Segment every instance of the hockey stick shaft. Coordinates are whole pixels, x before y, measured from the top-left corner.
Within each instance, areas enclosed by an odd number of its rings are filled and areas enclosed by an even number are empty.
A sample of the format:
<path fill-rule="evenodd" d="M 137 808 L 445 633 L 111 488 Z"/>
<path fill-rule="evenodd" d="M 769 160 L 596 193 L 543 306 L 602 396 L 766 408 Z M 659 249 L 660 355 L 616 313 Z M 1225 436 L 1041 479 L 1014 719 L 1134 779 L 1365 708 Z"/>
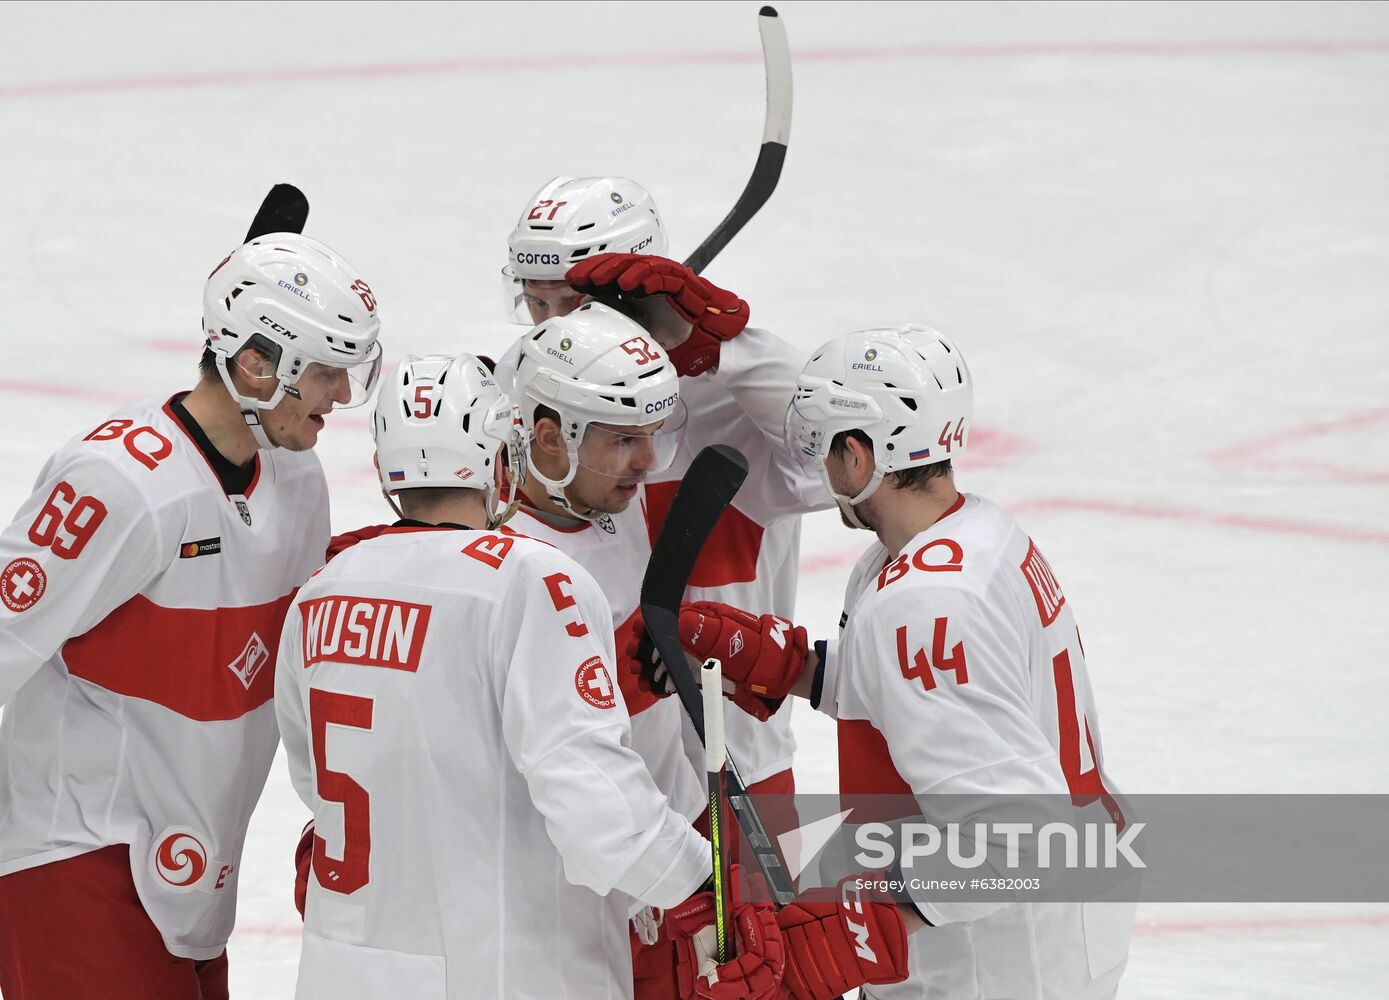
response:
<path fill-rule="evenodd" d="M 729 213 L 683 263 L 696 273 L 701 273 L 715 257 L 746 225 L 769 199 L 779 181 L 788 147 L 792 112 L 792 77 L 789 45 L 783 20 L 774 8 L 765 5 L 759 13 L 759 30 L 762 42 L 766 85 L 766 106 L 762 142 L 752 175 Z"/>
<path fill-rule="evenodd" d="M 733 956 L 728 930 L 728 911 L 729 889 L 723 840 L 722 776 L 726 759 L 723 711 L 722 673 L 720 660 L 711 658 L 706 661 L 701 669 L 704 716 L 706 727 L 705 760 L 707 781 L 710 837 L 713 871 L 713 891 L 715 906 L 716 956 L 720 965 Z"/>
<path fill-rule="evenodd" d="M 680 643 L 678 617 L 686 585 L 703 545 L 747 474 L 746 460 L 736 450 L 721 444 L 701 450 L 682 480 L 657 538 L 641 589 L 641 610 L 648 632 L 669 673 L 681 703 L 702 743 L 706 740 L 702 695 Z M 786 905 L 795 895 L 791 880 L 751 800 L 734 759 L 729 754 L 724 781 L 730 809 L 749 844 L 759 870 L 778 905 Z"/>

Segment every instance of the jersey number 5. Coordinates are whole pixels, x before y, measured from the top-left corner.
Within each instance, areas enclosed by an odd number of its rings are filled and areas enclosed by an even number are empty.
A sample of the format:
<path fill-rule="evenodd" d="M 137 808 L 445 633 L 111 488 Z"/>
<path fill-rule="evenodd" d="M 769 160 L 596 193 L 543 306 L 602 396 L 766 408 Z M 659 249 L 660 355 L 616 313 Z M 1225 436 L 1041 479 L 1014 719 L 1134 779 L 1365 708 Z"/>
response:
<path fill-rule="evenodd" d="M 370 880 L 369 863 L 371 846 L 369 793 L 349 775 L 331 770 L 326 766 L 326 727 L 331 724 L 370 731 L 372 727 L 373 701 L 367 698 L 311 688 L 309 692 L 311 726 L 318 798 L 342 805 L 344 838 L 342 859 L 329 857 L 325 839 L 315 832 L 312 867 L 320 887 L 333 892 L 351 894 L 366 885 Z"/>

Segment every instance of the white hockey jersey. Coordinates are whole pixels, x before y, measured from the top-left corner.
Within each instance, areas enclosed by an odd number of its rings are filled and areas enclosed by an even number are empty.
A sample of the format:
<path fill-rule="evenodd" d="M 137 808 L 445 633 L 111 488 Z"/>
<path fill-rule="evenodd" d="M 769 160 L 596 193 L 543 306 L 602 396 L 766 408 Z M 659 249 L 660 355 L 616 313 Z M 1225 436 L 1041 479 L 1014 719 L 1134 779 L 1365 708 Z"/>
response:
<path fill-rule="evenodd" d="M 857 564 L 847 587 L 841 640 L 828 654 L 817 707 L 841 720 L 841 795 L 899 792 L 918 795 L 1033 794 L 1071 797 L 1116 815 L 1115 787 L 1104 770 L 1098 718 L 1075 619 L 1049 564 L 1022 529 L 997 506 L 977 496 L 964 496 L 933 525 L 912 539 L 894 558 L 876 541 Z M 981 904 L 927 900 L 918 903 L 934 927 L 922 929 L 909 940 L 912 977 L 902 984 L 866 990 L 873 997 L 1096 999 L 1112 996 L 1125 965 L 1135 905 L 1114 902 L 1008 904 L 981 917 Z"/>
<path fill-rule="evenodd" d="M 254 479 L 244 496 L 228 496 L 198 446 L 164 403 L 130 407 L 59 450 L 43 468 L 32 495 L 0 538 L 0 703 L 0 876 L 116 844 L 130 844 L 133 878 L 141 900 L 172 954 L 204 961 L 220 954 L 232 929 L 240 858 L 246 827 L 275 753 L 277 733 L 272 701 L 276 642 L 293 592 L 321 562 L 328 537 L 328 497 L 320 464 L 312 454 L 261 450 Z"/>
<path fill-rule="evenodd" d="M 341 552 L 302 588 L 284 624 L 276 703 L 295 788 L 314 813 L 316 835 L 300 970 L 298 999 L 628 998 L 633 992 L 626 895 L 663 908 L 687 899 L 709 874 L 709 844 L 667 805 L 631 746 L 627 710 L 613 679 L 614 653 L 609 604 L 585 570 L 546 543 L 510 534 L 401 525 Z"/>
<path fill-rule="evenodd" d="M 698 377 L 681 379 L 679 391 L 691 413 L 685 439 L 671 467 L 653 478 L 646 488 L 650 532 L 654 542 L 679 482 L 697 453 L 709 444 L 722 443 L 735 447 L 748 459 L 749 475 L 704 547 L 690 579 L 685 600 L 721 602 L 759 614 L 770 613 L 794 619 L 802 514 L 834 505 L 819 476 L 787 448 L 784 433 L 786 414 L 806 355 L 766 330 L 751 328 L 721 345 L 719 367 Z M 790 726 L 791 698 L 765 723 L 737 709 L 725 713 L 725 739 L 746 783 L 752 784 L 790 768 L 796 745 Z M 688 755 L 696 768 L 702 767 L 702 750 L 687 718 L 683 730 Z"/>
<path fill-rule="evenodd" d="M 524 505 L 503 531 L 545 541 L 579 564 L 594 578 L 608 604 L 610 626 L 619 641 L 625 642 L 627 630 L 638 609 L 641 584 L 651 552 L 645 511 L 646 499 L 643 487 L 625 511 L 590 522 L 566 520 L 566 527 L 557 526 L 551 519 Z M 691 764 L 679 737 L 684 713 L 676 697 L 660 698 L 640 689 L 633 674 L 618 664 L 617 679 L 631 717 L 632 746 L 642 757 L 656 785 L 680 814 L 693 820 L 706 808 L 707 800 L 701 776 Z"/>

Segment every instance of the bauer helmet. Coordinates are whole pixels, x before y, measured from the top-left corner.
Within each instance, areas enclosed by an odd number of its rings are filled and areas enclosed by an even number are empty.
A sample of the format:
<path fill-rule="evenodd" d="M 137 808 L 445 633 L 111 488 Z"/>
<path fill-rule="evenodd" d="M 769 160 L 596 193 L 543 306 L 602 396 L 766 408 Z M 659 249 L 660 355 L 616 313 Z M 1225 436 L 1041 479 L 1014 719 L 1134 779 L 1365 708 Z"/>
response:
<path fill-rule="evenodd" d="M 612 308 L 589 301 L 570 314 L 539 325 L 523 337 L 515 375 L 515 390 L 527 442 L 534 440 L 539 406 L 555 412 L 568 451 L 568 472 L 559 480 L 547 478 L 533 464 L 529 474 L 545 486 L 548 496 L 563 509 L 583 518 L 563 494 L 581 465 L 605 476 L 619 477 L 634 448 L 651 448 L 644 471 L 657 473 L 669 467 L 683 439 L 686 415 L 674 366 L 644 328 Z M 630 435 L 611 428 L 640 427 L 660 423 L 659 428 L 651 435 Z"/>
<path fill-rule="evenodd" d="M 277 233 L 259 237 L 234 250 L 209 276 L 204 293 L 203 327 L 220 375 L 262 448 L 272 447 L 261 424 L 260 414 L 277 406 L 286 394 L 298 397 L 296 385 L 311 362 L 348 371 L 351 396 L 346 403 L 334 403 L 335 409 L 359 406 L 370 398 L 380 373 L 381 349 L 377 339 L 380 326 L 374 294 L 353 266 L 325 245 L 297 233 Z M 247 346 L 263 352 L 275 366 L 276 390 L 265 402 L 240 393 L 234 385 L 229 366 Z"/>
<path fill-rule="evenodd" d="M 848 519 L 863 528 L 852 508 L 872 496 L 888 473 L 949 460 L 965 451 L 973 412 L 973 384 L 966 362 L 953 343 L 931 328 L 914 324 L 896 328 L 871 329 L 843 335 L 822 346 L 802 370 L 787 417 L 787 446 L 813 464 Z M 871 438 L 875 468 L 871 479 L 856 497 L 835 493 L 824 462 L 837 433 L 857 429 Z"/>
<path fill-rule="evenodd" d="M 483 490 L 490 529 L 503 524 L 514 512 L 525 473 L 524 447 L 519 424 L 519 411 L 503 393 L 490 372 L 476 356 L 465 353 L 457 355 L 405 356 L 378 397 L 371 427 L 383 494 L 399 515 L 400 511 L 392 495 L 398 490 L 422 488 L 458 488 Z M 508 489 L 504 495 L 494 484 L 495 463 L 505 456 Z"/>
<path fill-rule="evenodd" d="M 623 177 L 585 178 L 555 177 L 533 195 L 508 240 L 509 265 L 503 269 L 508 318 L 526 326 L 534 323 L 526 296 L 526 282 L 562 282 L 569 268 L 588 257 L 608 252 L 667 255 L 667 236 L 652 196 L 641 186 Z"/>

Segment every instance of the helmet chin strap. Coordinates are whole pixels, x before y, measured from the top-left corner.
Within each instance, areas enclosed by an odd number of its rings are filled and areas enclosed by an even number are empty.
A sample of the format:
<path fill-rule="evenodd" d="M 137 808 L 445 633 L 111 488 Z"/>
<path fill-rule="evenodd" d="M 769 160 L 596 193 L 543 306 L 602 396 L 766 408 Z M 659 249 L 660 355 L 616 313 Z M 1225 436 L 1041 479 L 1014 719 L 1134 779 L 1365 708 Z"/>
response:
<path fill-rule="evenodd" d="M 543 485 L 550 500 L 568 515 L 586 521 L 595 521 L 605 515 L 600 511 L 591 511 L 584 513 L 577 510 L 564 492 L 565 488 L 573 482 L 578 470 L 578 441 L 568 441 L 567 446 L 569 470 L 561 480 L 552 479 L 543 474 L 534 463 L 530 464 L 528 474 Z"/>
<path fill-rule="evenodd" d="M 873 530 L 861 520 L 856 511 L 857 505 L 869 499 L 880 487 L 884 477 L 881 467 L 876 467 L 864 489 L 852 498 L 846 495 L 836 492 L 822 458 L 820 464 L 822 479 L 845 519 L 856 528 L 867 530 Z"/>
<path fill-rule="evenodd" d="M 228 357 L 219 353 L 215 355 L 216 367 L 229 394 L 236 403 L 247 426 L 250 430 L 259 448 L 269 450 L 277 447 L 268 437 L 261 420 L 261 411 L 273 409 L 285 395 L 286 390 L 284 384 L 280 383 L 270 401 L 264 402 L 242 394 L 236 387 L 228 366 Z"/>

